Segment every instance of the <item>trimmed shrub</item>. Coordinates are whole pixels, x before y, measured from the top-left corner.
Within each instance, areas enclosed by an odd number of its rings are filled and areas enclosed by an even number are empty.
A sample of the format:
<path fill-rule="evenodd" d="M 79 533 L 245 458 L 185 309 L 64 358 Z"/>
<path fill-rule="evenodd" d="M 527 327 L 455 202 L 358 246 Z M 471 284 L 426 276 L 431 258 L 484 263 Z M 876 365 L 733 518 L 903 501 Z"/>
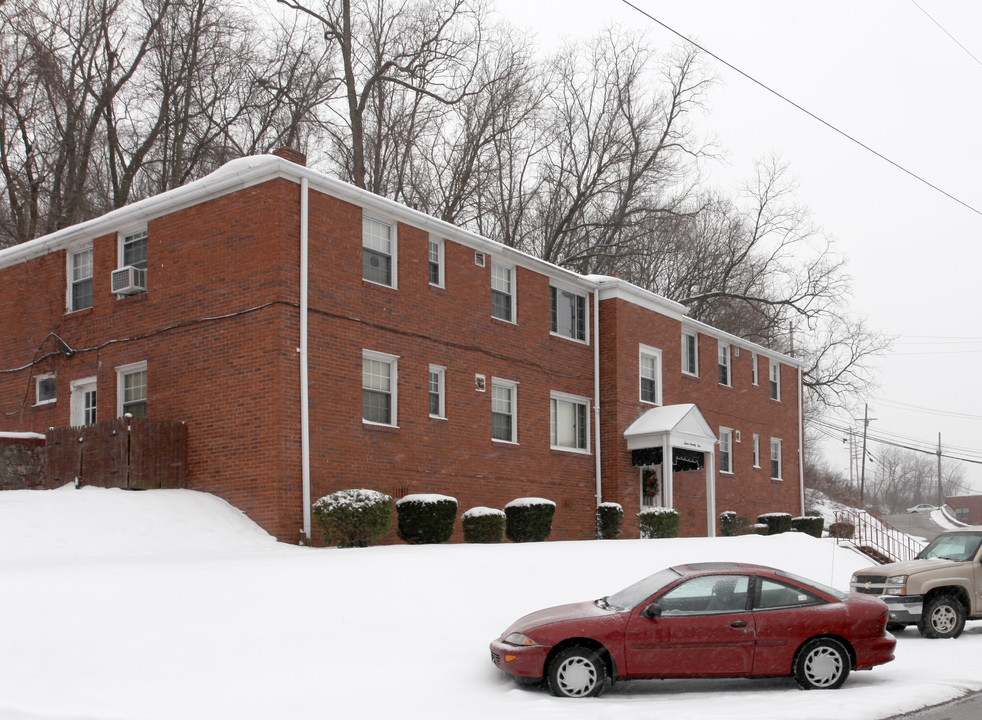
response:
<path fill-rule="evenodd" d="M 395 503 L 398 516 L 398 535 L 404 541 L 410 544 L 434 544 L 446 542 L 452 537 L 458 504 L 455 498 L 443 495 L 429 494 L 406 495 Z"/>
<path fill-rule="evenodd" d="M 824 518 L 820 516 L 799 516 L 792 519 L 792 530 L 804 533 L 817 538 L 821 538 L 824 525 Z"/>
<path fill-rule="evenodd" d="M 828 527 L 828 536 L 840 539 L 852 539 L 854 534 L 855 528 L 852 523 L 844 522 L 840 522 L 836 523 L 831 523 Z"/>
<path fill-rule="evenodd" d="M 349 489 L 332 493 L 317 500 L 312 507 L 314 517 L 322 529 L 327 544 L 341 547 L 365 547 L 372 544 L 388 532 L 391 526 L 394 507 L 393 498 L 375 490 L 361 489 Z"/>
<path fill-rule="evenodd" d="M 748 531 L 748 524 L 746 520 L 742 518 L 734 511 L 725 511 L 719 514 L 720 532 L 721 536 L 728 537 L 732 537 L 744 534 Z"/>
<path fill-rule="evenodd" d="M 791 531 L 792 527 L 792 516 L 788 513 L 767 513 L 758 516 L 757 523 L 766 525 L 768 529 L 767 535 L 775 535 Z"/>
<path fill-rule="evenodd" d="M 750 526 L 750 529 L 754 535 L 755 534 L 765 536 L 769 534 L 769 526 L 765 523 L 757 523 Z"/>
<path fill-rule="evenodd" d="M 479 506 L 468 510 L 462 515 L 462 526 L 465 543 L 500 543 L 504 536 L 506 520 L 506 515 L 502 510 Z"/>
<path fill-rule="evenodd" d="M 620 536 L 623 517 L 623 508 L 619 503 L 605 502 L 598 506 L 596 512 L 596 530 L 598 539 L 614 539 Z"/>
<path fill-rule="evenodd" d="M 657 538 L 671 538 L 678 537 L 680 522 L 680 514 L 675 509 L 662 507 L 645 507 L 637 514 L 642 538 L 646 539 Z"/>
<path fill-rule="evenodd" d="M 544 541 L 551 534 L 551 528 L 556 506 L 554 502 L 543 498 L 529 497 L 513 500 L 506 505 L 504 509 L 506 517 L 506 537 L 513 542 L 537 542 Z"/>

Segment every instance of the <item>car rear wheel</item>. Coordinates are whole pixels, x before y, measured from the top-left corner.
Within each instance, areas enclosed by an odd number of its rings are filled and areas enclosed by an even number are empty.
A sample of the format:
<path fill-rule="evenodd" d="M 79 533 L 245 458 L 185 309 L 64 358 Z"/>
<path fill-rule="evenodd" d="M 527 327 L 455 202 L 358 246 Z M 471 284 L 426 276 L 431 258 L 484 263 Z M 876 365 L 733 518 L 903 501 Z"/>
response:
<path fill-rule="evenodd" d="M 548 685 L 553 695 L 573 698 L 598 696 L 604 690 L 607 674 L 604 662 L 597 652 L 587 648 L 577 646 L 568 648 L 559 652 L 550 664 L 548 675 Z"/>
<path fill-rule="evenodd" d="M 949 595 L 943 595 L 932 598 L 925 603 L 923 611 L 918 627 L 921 634 L 928 638 L 955 638 L 959 636 L 964 628 L 966 618 L 964 606 L 955 598 Z"/>
<path fill-rule="evenodd" d="M 819 638 L 808 641 L 800 650 L 795 661 L 794 674 L 799 686 L 805 689 L 837 689 L 844 683 L 850 672 L 850 658 L 848 652 L 841 642 L 831 638 Z"/>

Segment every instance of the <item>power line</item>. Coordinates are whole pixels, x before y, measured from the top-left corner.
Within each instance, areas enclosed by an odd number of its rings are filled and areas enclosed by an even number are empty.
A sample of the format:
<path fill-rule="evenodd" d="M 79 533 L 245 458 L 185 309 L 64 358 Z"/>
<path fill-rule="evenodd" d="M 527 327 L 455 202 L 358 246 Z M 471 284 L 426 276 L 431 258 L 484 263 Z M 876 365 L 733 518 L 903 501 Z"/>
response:
<path fill-rule="evenodd" d="M 911 0 L 912 4 L 916 7 L 956 44 L 978 64 L 982 67 L 982 61 L 977 57 L 951 33 L 943 26 L 920 5 L 915 0 Z"/>
<path fill-rule="evenodd" d="M 703 52 L 773 95 L 807 115 L 838 134 L 906 174 L 978 215 L 982 216 L 982 211 L 962 200 L 889 158 L 873 148 L 812 112 L 766 84 L 740 69 L 698 43 L 684 35 L 639 7 L 629 0 L 621 0 L 624 4 Z"/>

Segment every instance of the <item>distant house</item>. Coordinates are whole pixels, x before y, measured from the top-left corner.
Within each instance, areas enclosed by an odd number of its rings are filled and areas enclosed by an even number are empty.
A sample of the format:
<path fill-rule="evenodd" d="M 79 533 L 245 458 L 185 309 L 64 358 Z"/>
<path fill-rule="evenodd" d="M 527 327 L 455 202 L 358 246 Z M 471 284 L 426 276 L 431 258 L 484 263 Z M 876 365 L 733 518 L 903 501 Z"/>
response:
<path fill-rule="evenodd" d="M 398 497 L 422 491 L 456 496 L 461 512 L 476 505 L 498 507 L 517 497 L 541 496 L 557 502 L 552 539 L 593 538 L 597 503 L 613 501 L 625 507 L 625 537 L 638 537 L 636 514 L 643 505 L 672 505 L 682 514 L 682 535 L 714 535 L 718 513 L 803 512 L 801 363 L 688 318 L 685 307 L 613 277 L 578 275 L 304 167 L 302 156 L 287 152 L 232 161 L 205 178 L 0 253 L 0 431 L 47 433 L 49 428 L 86 426 L 127 415 L 186 424 L 187 485 L 225 498 L 283 541 L 311 536 L 310 502 L 339 488 L 370 487 Z M 80 467 L 80 483 L 104 484 L 106 469 Z"/>
<path fill-rule="evenodd" d="M 959 496 L 946 498 L 946 503 L 954 512 L 956 519 L 969 525 L 982 525 L 982 495 L 974 495 L 972 496 Z"/>

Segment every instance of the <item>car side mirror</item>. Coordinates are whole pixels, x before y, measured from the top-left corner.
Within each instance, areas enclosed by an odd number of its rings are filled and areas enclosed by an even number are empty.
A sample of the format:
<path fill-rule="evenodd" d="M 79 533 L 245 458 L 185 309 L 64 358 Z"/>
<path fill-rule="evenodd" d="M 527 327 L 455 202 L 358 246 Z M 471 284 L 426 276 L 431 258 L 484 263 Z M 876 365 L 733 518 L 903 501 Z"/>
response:
<path fill-rule="evenodd" d="M 662 607 L 656 602 L 652 602 L 644 608 L 641 614 L 642 617 L 649 619 L 654 619 L 659 618 L 662 614 Z"/>

